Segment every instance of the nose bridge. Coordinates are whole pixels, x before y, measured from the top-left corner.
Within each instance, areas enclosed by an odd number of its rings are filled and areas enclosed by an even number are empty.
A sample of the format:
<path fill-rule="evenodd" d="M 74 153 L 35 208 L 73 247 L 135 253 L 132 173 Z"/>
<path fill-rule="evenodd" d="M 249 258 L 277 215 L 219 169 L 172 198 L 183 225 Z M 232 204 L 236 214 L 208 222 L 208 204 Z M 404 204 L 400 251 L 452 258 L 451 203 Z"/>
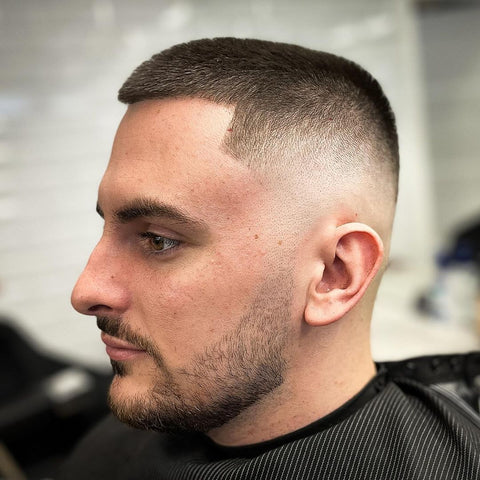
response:
<path fill-rule="evenodd" d="M 97 312 L 99 307 L 119 311 L 125 308 L 126 292 L 126 286 L 123 282 L 120 274 L 122 270 L 121 265 L 121 257 L 117 249 L 115 249 L 106 235 L 104 234 L 93 250 L 83 271 L 80 275 L 74 288 L 72 294 L 72 304 L 77 311 L 87 314 L 93 314 Z"/>
<path fill-rule="evenodd" d="M 103 281 L 106 274 L 111 270 L 112 270 L 113 264 L 106 240 L 105 235 L 103 235 L 99 242 L 96 245 L 91 253 L 83 272 L 82 271 L 82 276 L 92 277 L 98 281 Z"/>

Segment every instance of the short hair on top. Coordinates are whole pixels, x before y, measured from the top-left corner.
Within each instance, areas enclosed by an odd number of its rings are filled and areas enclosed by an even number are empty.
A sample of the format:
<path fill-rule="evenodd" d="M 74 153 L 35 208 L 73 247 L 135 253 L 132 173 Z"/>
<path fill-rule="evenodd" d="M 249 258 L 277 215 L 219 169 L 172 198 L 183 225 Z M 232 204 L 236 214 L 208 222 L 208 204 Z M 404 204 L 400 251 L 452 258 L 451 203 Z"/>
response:
<path fill-rule="evenodd" d="M 394 114 L 378 82 L 365 70 L 355 63 L 339 56 L 294 45 L 263 40 L 227 38 L 197 40 L 176 45 L 157 54 L 137 67 L 120 89 L 118 97 L 121 102 L 129 104 L 152 99 L 179 98 L 198 98 L 234 107 L 234 112 L 229 131 L 224 140 L 224 146 L 229 153 L 252 168 L 275 169 L 284 165 L 305 171 L 316 169 L 373 176 L 390 185 L 396 200 L 399 168 L 398 142 Z M 381 177 L 375 177 L 375 172 L 382 172 Z"/>

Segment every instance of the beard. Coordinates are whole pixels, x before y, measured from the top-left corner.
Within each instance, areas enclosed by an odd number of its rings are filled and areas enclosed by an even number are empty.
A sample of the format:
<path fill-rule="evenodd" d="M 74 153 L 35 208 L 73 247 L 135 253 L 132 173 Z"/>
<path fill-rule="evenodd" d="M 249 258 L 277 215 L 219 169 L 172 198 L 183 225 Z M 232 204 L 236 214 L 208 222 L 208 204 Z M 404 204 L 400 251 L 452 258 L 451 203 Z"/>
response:
<path fill-rule="evenodd" d="M 161 354 L 152 342 L 136 334 L 121 319 L 106 317 L 96 318 L 99 328 L 109 334 L 126 340 L 143 349 L 154 360 L 153 383 L 148 394 L 134 395 L 127 398 L 112 394 L 111 387 L 108 401 L 110 409 L 119 420 L 135 428 L 165 432 L 206 432 L 223 425 L 282 385 L 287 364 L 284 353 L 289 336 L 291 305 L 286 289 L 290 282 L 276 280 L 265 284 L 236 327 L 194 357 L 187 367 L 173 371 L 169 370 Z M 111 361 L 115 376 L 114 383 L 131 374 L 129 362 Z"/>

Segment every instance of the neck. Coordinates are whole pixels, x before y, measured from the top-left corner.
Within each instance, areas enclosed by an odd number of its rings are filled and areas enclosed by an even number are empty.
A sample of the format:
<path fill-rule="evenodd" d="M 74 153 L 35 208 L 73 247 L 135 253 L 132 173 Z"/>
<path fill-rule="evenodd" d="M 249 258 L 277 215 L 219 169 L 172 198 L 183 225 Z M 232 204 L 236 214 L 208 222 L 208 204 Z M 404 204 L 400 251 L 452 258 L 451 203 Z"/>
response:
<path fill-rule="evenodd" d="M 302 354 L 292 357 L 282 385 L 226 424 L 207 433 L 216 443 L 227 446 L 242 446 L 266 441 L 297 430 L 327 415 L 340 407 L 355 395 L 372 379 L 376 372 L 374 363 L 371 356 L 369 345 L 359 342 L 357 337 L 355 345 L 343 345 L 338 339 L 330 343 L 330 347 L 319 347 L 317 342 L 314 350 L 304 343 L 297 350 Z"/>

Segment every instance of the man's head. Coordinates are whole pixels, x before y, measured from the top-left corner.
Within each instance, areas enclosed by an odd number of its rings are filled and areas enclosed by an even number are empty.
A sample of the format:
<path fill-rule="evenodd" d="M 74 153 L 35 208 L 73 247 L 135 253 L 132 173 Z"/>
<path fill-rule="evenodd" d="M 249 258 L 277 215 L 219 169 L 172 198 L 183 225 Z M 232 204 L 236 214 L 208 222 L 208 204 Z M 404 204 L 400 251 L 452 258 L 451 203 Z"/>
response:
<path fill-rule="evenodd" d="M 119 91 L 120 100 L 130 105 L 115 138 L 111 159 L 99 190 L 98 211 L 105 219 L 105 231 L 74 291 L 73 304 L 80 312 L 97 316 L 116 374 L 110 393 L 112 408 L 122 420 L 144 428 L 222 431 L 227 424 L 245 427 L 267 409 L 282 414 L 282 405 L 300 409 L 299 397 L 308 398 L 314 385 L 329 383 L 328 365 L 358 364 L 360 378 L 368 369 L 368 331 L 368 323 L 383 261 L 384 245 L 388 248 L 397 190 L 398 152 L 394 118 L 377 82 L 357 65 L 338 57 L 285 44 L 229 38 L 197 41 L 173 47 L 139 66 Z"/>

